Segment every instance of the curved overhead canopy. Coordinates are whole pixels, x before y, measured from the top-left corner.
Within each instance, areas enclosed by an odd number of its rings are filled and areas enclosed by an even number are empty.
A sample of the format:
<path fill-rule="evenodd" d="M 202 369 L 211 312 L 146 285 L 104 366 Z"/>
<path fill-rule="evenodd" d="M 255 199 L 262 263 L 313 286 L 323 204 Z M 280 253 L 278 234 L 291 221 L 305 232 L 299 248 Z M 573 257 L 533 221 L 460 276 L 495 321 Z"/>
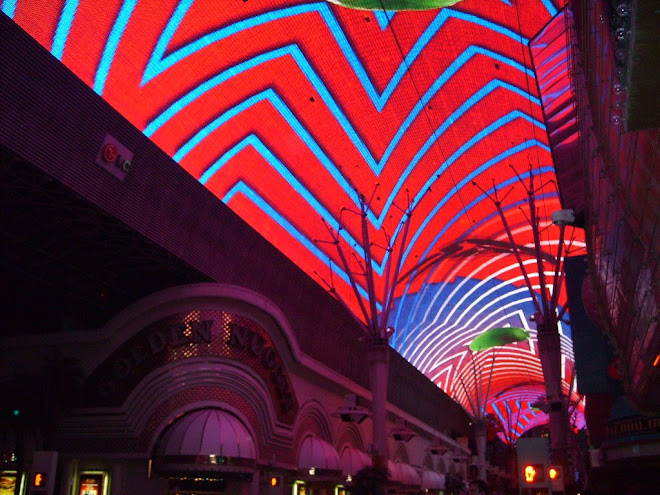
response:
<path fill-rule="evenodd" d="M 540 272 L 553 284 L 552 256 L 559 241 L 550 214 L 561 208 L 542 104 L 551 105 L 555 96 L 547 84 L 566 52 L 554 29 L 543 29 L 561 10 L 566 0 L 465 0 L 447 8 L 418 11 L 358 11 L 322 1 L 268 0 L 221 2 L 210 0 L 114 1 L 68 0 L 47 3 L 19 0 L 2 2 L 2 10 L 206 187 L 321 284 L 327 283 L 360 315 L 349 279 L 362 268 L 369 252 L 378 294 L 382 293 L 389 260 L 401 257 L 403 278 L 397 286 L 390 324 L 396 329 L 390 344 L 473 414 L 482 414 L 475 405 L 515 385 L 524 403 L 543 395 L 531 299 L 491 194 L 496 190 L 507 196 L 501 207 L 530 274 L 531 284 L 538 291 Z M 485 329 L 514 326 L 531 333 L 530 339 L 472 355 L 467 345 Z M 533 234 L 524 208 L 529 178 L 533 177 L 541 230 L 542 270 L 535 264 Z M 564 390 L 568 392 L 573 373 L 570 328 L 561 324 Z M 329 229 L 337 234 L 353 268 L 343 269 Z M 367 202 L 366 216 L 370 242 L 365 245 L 358 210 L 361 199 Z M 536 41 L 533 55 L 542 59 L 544 71 L 538 78 L 529 44 L 540 33 L 553 39 Z M 568 228 L 572 252 L 584 247 L 583 235 Z M 402 246 L 405 211 L 412 210 L 406 246 Z M 354 278 L 361 295 L 367 296 L 363 278 Z M 565 291 L 560 287 L 559 306 L 565 305 Z M 553 107 L 553 118 L 562 119 Z M 391 238 L 395 249 L 386 249 Z"/>

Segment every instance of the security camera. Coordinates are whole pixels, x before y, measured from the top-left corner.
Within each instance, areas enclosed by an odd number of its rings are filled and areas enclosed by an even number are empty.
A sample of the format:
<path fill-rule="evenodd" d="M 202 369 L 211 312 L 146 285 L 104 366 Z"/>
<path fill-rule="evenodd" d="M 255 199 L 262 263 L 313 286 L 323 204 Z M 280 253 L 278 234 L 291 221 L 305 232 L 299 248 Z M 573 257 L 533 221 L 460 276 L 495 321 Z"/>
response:
<path fill-rule="evenodd" d="M 575 220 L 575 214 L 573 209 L 564 209 L 562 210 L 557 210 L 552 213 L 552 221 L 556 226 L 572 225 Z"/>

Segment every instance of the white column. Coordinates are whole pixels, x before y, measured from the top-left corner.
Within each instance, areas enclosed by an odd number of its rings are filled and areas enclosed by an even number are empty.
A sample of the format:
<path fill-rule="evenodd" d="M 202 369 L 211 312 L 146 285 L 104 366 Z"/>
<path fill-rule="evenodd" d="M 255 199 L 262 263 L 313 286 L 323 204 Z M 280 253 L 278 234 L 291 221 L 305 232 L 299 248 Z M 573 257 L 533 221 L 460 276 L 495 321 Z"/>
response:
<path fill-rule="evenodd" d="M 387 468 L 387 461 L 388 457 L 387 448 L 386 415 L 387 392 L 390 351 L 389 346 L 386 339 L 375 339 L 371 343 L 369 349 L 370 382 L 373 399 L 373 444 L 374 448 L 372 458 L 373 467 Z"/>

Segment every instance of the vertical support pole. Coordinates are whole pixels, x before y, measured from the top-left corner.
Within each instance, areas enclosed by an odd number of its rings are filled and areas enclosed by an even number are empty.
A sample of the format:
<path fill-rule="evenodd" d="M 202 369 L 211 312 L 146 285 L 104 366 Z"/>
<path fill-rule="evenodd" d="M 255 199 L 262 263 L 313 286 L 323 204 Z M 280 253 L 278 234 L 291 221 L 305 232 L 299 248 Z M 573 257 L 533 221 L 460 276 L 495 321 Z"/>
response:
<path fill-rule="evenodd" d="M 553 462 L 566 467 L 566 458 L 565 451 L 567 447 L 568 418 L 566 405 L 561 388 L 561 354 L 560 339 L 556 319 L 551 317 L 547 320 L 537 320 L 538 326 L 538 336 L 539 356 L 541 361 L 545 383 L 546 395 L 550 408 L 549 414 L 550 444 Z"/>
<path fill-rule="evenodd" d="M 388 454 L 387 449 L 386 416 L 386 407 L 390 351 L 387 339 L 379 338 L 376 337 L 371 340 L 369 351 L 370 381 L 372 392 L 373 402 L 372 406 L 373 410 L 373 441 L 372 464 L 375 469 L 387 469 Z"/>
<path fill-rule="evenodd" d="M 560 237 L 554 269 L 554 287 L 550 299 L 544 267 L 544 258 L 539 227 L 539 218 L 536 210 L 534 182 L 534 175 L 530 173 L 530 179 L 527 191 L 528 198 L 527 202 L 530 213 L 529 222 L 533 232 L 534 244 L 540 287 L 540 298 L 535 292 L 501 205 L 497 190 L 492 195 L 480 188 L 495 204 L 510 242 L 512 250 L 520 267 L 535 308 L 535 319 L 537 326 L 538 352 L 542 367 L 547 399 L 550 405 L 549 420 L 552 461 L 563 466 L 564 472 L 568 474 L 567 463 L 567 454 L 569 435 L 569 419 L 567 403 L 562 391 L 561 370 L 561 349 L 558 325 L 559 317 L 557 311 L 557 305 L 561 284 L 563 280 L 562 273 L 563 261 L 562 257 L 565 231 L 562 225 L 560 232 Z M 523 179 L 515 172 L 522 184 Z"/>
<path fill-rule="evenodd" d="M 485 481 L 487 477 L 486 468 L 486 445 L 487 441 L 486 432 L 486 422 L 482 419 L 474 421 L 474 431 L 478 463 L 478 479 Z"/>

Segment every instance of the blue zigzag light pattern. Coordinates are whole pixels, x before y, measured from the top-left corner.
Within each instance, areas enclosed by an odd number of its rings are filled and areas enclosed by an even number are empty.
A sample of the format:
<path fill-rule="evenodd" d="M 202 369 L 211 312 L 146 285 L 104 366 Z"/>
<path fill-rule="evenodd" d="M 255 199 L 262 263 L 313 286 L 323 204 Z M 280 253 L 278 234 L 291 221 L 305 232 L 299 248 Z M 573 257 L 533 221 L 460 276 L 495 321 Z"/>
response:
<path fill-rule="evenodd" d="M 555 177 L 528 42 L 558 10 L 563 0 L 531 0 L 522 6 L 508 0 L 479 5 L 466 2 L 432 12 L 372 12 L 364 25 L 365 12 L 351 11 L 323 2 L 289 1 L 276 4 L 254 0 L 229 15 L 206 5 L 203 19 L 195 0 L 167 1 L 125 0 L 105 15 L 111 22 L 98 34 L 99 50 L 95 60 L 75 29 L 91 0 L 65 0 L 55 18 L 45 18 L 30 1 L 2 0 L 1 11 L 19 22 L 75 73 L 93 75 L 84 81 L 144 132 L 221 199 L 259 229 L 260 219 L 239 208 L 246 201 L 297 243 L 298 258 L 318 260 L 315 266 L 301 266 L 310 273 L 324 267 L 336 255 L 325 245 L 315 242 L 324 222 L 339 232 L 342 243 L 360 262 L 367 256 L 358 230 L 343 227 L 335 198 L 345 198 L 344 207 L 355 211 L 362 196 L 370 196 L 375 183 L 383 184 L 378 200 L 367 209 L 367 219 L 375 237 L 387 231 L 395 242 L 401 242 L 404 196 L 415 209 L 407 246 L 372 254 L 372 267 L 379 281 L 402 248 L 403 270 L 412 275 L 400 283 L 390 323 L 397 329 L 391 345 L 467 408 L 479 384 L 464 386 L 471 359 L 488 360 L 468 355 L 467 346 L 477 333 L 494 326 L 517 325 L 530 331 L 533 340 L 501 349 L 493 374 L 492 412 L 502 420 L 510 409 L 525 411 L 513 427 L 517 435 L 544 416 L 528 406 L 540 392 L 541 367 L 536 352 L 534 325 L 527 320 L 533 309 L 518 266 L 510 253 L 485 251 L 470 243 L 475 236 L 502 241 L 503 232 L 489 196 L 496 190 L 520 189 L 519 179 L 507 166 L 513 164 L 523 180 L 532 176 L 543 182 Z M 260 182 L 259 174 L 247 177 L 234 172 L 247 156 L 257 156 L 263 171 L 279 176 L 288 189 L 275 194 Z M 524 198 L 516 192 L 504 209 L 515 221 L 518 243 L 530 247 L 530 233 L 517 218 Z M 304 112 L 307 97 L 285 80 L 302 80 L 313 90 L 322 118 Z M 257 113 L 278 121 L 276 128 L 290 137 L 287 145 L 277 149 Z M 545 216 L 559 204 L 556 189 L 547 186 L 537 195 Z M 138 69 L 132 95 L 117 89 L 128 61 Z M 232 61 L 217 48 L 250 33 L 250 46 L 234 50 Z M 230 104 L 217 104 L 215 96 L 229 92 L 240 80 L 247 88 Z M 572 373 L 569 327 L 562 338 L 567 381 Z M 346 298 L 351 275 L 331 263 Z M 310 33 L 338 58 L 331 63 L 319 55 Z M 169 90 L 174 72 L 188 74 L 179 89 Z M 308 211 L 292 211 L 285 198 L 299 198 Z M 291 72 L 278 79 L 273 69 L 286 61 Z M 436 258 L 443 248 L 457 246 L 460 253 Z M 549 250 L 557 238 L 547 233 L 543 246 Z M 544 61 L 543 74 L 556 68 L 553 59 Z M 352 89 L 340 87 L 335 76 L 338 71 Z M 235 135 L 232 141 L 216 146 L 220 135 Z M 139 25 L 151 16 L 159 30 Z M 306 172 L 300 165 L 300 152 L 309 158 Z M 368 297 L 361 280 L 356 281 L 361 297 Z M 510 19 L 539 23 L 533 29 Z M 486 195 L 472 186 L 473 181 L 483 185 Z M 538 286 L 538 274 L 531 273 L 532 285 Z M 517 377 L 524 360 L 526 377 Z M 213 52 L 212 62 L 199 57 Z M 150 111 L 131 113 L 136 106 Z M 525 265 L 537 268 L 529 258 Z M 189 117 L 199 111 L 206 116 Z"/>

